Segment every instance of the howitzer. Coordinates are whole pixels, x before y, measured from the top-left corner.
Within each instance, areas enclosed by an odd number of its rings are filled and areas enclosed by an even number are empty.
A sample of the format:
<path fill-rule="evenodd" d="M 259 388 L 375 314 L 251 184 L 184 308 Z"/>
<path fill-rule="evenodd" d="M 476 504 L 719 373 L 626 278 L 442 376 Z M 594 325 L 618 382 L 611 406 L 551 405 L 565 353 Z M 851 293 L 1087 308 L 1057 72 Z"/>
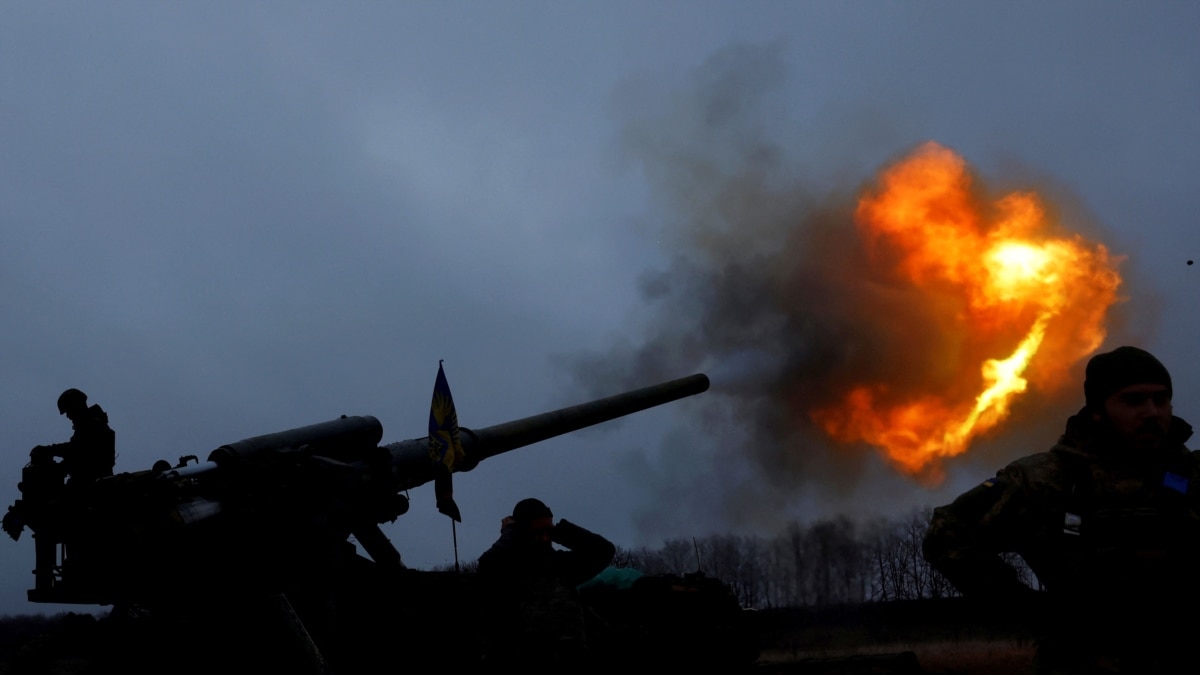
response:
<path fill-rule="evenodd" d="M 54 468 L 32 461 L 24 473 L 23 497 L 16 506 L 35 538 L 35 587 L 27 593 L 33 602 L 134 606 L 185 614 L 195 608 L 241 603 L 247 597 L 275 599 L 303 633 L 311 626 L 328 635 L 333 624 L 362 626 L 346 612 L 368 611 L 371 603 L 407 604 L 442 583 L 404 568 L 399 553 L 379 527 L 408 511 L 406 491 L 435 479 L 427 437 L 381 445 L 382 425 L 370 415 L 343 418 L 238 441 L 217 448 L 202 462 L 183 459 L 177 465 L 115 475 L 86 486 L 46 489 Z M 463 472 L 496 455 L 708 390 L 708 377 L 701 374 L 482 429 L 459 429 L 465 457 L 455 468 Z M 358 554 L 351 537 L 367 555 Z"/>

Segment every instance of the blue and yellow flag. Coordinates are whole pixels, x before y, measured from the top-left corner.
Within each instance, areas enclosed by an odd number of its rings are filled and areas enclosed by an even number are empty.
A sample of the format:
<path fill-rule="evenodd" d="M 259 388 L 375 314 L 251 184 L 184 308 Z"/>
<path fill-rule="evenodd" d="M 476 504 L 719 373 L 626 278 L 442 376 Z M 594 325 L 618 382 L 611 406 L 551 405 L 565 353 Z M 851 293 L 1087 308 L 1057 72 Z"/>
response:
<path fill-rule="evenodd" d="M 442 365 L 440 361 L 432 399 L 429 426 L 430 457 L 435 466 L 435 489 L 438 511 L 461 523 L 460 512 L 453 499 L 451 475 L 462 460 L 465 454 L 461 445 L 456 411 Z"/>

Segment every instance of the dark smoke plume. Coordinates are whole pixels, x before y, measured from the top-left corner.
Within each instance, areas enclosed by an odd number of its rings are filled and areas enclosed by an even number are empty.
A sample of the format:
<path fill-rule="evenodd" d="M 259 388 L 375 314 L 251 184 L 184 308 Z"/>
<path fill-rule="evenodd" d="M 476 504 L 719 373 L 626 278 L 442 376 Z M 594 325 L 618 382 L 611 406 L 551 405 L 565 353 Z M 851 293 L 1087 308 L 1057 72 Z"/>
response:
<path fill-rule="evenodd" d="M 640 285 L 646 308 L 641 342 L 614 346 L 609 353 L 571 357 L 577 380 L 595 396 L 699 371 L 710 374 L 713 390 L 687 403 L 695 422 L 670 434 L 662 448 L 627 455 L 629 481 L 648 489 L 651 497 L 639 523 L 647 534 L 678 536 L 699 527 L 770 526 L 816 511 L 865 514 L 928 502 L 930 494 L 914 481 L 896 474 L 868 447 L 835 447 L 810 420 L 808 411 L 833 403 L 850 381 L 940 377 L 938 351 L 953 348 L 928 302 L 873 276 L 853 221 L 855 199 L 870 175 L 830 188 L 828 176 L 809 177 L 771 137 L 788 117 L 774 99 L 786 75 L 776 46 L 731 48 L 718 53 L 694 73 L 690 88 L 660 98 L 631 87 L 623 144 L 654 190 L 656 236 L 675 256 L 667 268 L 645 274 Z M 1058 424 L 1071 404 L 1061 399 L 1018 409 L 1039 432 Z M 1056 431 L 1035 441 L 1047 447 Z M 1030 444 L 1018 452 L 1044 449 Z"/>

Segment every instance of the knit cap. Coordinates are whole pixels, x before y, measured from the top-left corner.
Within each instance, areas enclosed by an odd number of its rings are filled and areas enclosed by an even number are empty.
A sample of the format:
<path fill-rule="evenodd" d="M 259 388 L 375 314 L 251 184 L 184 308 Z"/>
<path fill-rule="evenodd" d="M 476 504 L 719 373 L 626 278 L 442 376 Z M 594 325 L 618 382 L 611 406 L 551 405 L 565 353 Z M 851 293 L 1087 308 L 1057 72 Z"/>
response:
<path fill-rule="evenodd" d="M 1172 395 L 1172 385 L 1170 375 L 1161 362 L 1147 351 L 1131 346 L 1121 346 L 1109 352 L 1098 354 L 1089 361 L 1086 368 L 1084 388 L 1086 405 L 1094 410 L 1102 410 L 1105 402 L 1112 394 L 1125 387 L 1135 384 L 1161 384 L 1167 387 L 1168 396 Z"/>
<path fill-rule="evenodd" d="M 520 524 L 525 525 L 530 523 L 535 520 L 542 518 L 553 518 L 551 510 L 544 503 L 537 499 L 533 498 L 527 498 L 517 503 L 512 514 L 513 520 Z"/>

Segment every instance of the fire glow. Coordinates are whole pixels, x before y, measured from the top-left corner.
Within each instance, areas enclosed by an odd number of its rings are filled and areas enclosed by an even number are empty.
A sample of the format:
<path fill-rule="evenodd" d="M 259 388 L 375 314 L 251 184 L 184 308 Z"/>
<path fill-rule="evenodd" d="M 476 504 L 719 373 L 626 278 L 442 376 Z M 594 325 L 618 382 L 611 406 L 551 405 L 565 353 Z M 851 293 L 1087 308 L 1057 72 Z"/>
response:
<path fill-rule="evenodd" d="M 934 357 L 946 374 L 939 378 L 919 378 L 900 371 L 881 380 L 847 383 L 837 403 L 811 412 L 812 417 L 836 442 L 865 442 L 881 450 L 900 470 L 935 481 L 940 478 L 940 460 L 966 452 L 973 440 L 998 426 L 1009 414 L 1013 400 L 1032 385 L 1049 392 L 1066 384 L 1068 367 L 1095 351 L 1105 338 L 1105 319 L 1121 284 L 1117 263 L 1104 246 L 1064 232 L 1048 217 L 1041 197 L 1031 192 L 1011 193 L 995 199 L 985 198 L 962 157 L 931 141 L 883 172 L 874 187 L 865 191 L 858 201 L 855 218 L 875 280 L 905 293 L 917 293 L 949 334 L 947 343 L 956 347 Z"/>

